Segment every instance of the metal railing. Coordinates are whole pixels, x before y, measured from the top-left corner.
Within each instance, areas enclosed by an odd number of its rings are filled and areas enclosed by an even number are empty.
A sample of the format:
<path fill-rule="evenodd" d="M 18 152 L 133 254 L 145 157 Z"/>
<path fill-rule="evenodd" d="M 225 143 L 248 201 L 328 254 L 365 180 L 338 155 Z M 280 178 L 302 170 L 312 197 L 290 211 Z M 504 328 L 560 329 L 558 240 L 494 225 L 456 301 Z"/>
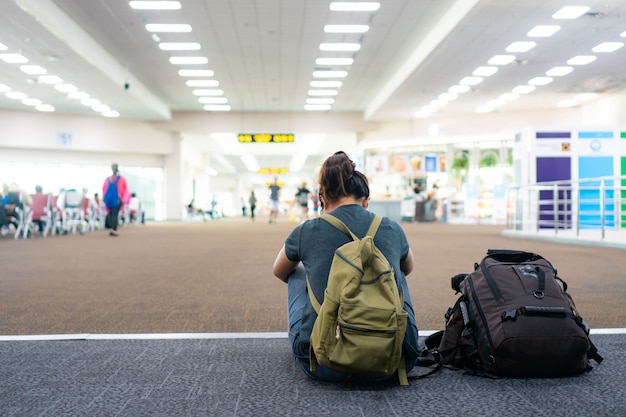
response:
<path fill-rule="evenodd" d="M 506 225 L 508 229 L 527 231 L 539 231 L 552 230 L 555 235 L 562 231 L 567 230 L 574 233 L 578 237 L 582 230 L 599 230 L 599 238 L 605 239 L 607 230 L 615 230 L 626 233 L 626 175 L 616 177 L 603 177 L 564 181 L 546 182 L 529 185 L 509 187 L 507 198 L 508 208 Z"/>

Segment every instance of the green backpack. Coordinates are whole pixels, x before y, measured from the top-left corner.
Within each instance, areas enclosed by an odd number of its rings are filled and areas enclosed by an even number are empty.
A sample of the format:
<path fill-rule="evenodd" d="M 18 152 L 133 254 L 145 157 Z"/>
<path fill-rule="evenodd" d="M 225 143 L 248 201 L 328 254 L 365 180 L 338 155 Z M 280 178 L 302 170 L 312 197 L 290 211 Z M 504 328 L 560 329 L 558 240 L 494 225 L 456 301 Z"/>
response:
<path fill-rule="evenodd" d="M 352 237 L 353 241 L 347 243 L 337 249 L 332 262 L 322 305 L 316 298 L 312 291 L 307 276 L 307 282 L 309 297 L 317 315 L 311 334 L 310 365 L 312 371 L 316 370 L 318 364 L 339 371 L 373 375 L 390 376 L 397 372 L 401 385 L 408 385 L 405 362 L 402 350 L 408 315 L 404 308 L 403 294 L 398 290 L 394 270 L 380 250 L 374 245 L 374 236 L 382 220 L 378 214 L 373 220 L 365 237 L 360 239 L 352 233 L 342 221 L 326 213 L 321 218 Z"/>

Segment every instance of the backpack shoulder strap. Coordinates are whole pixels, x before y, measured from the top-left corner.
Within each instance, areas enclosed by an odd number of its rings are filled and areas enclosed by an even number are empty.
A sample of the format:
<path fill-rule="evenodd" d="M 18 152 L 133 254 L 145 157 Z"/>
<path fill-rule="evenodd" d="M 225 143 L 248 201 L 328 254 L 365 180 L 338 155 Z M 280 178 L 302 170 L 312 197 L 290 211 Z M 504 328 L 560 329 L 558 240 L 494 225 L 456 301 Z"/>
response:
<path fill-rule="evenodd" d="M 375 236 L 378 229 L 381 223 L 383 218 L 379 215 L 375 215 L 375 216 L 366 234 L 366 236 L 371 236 L 372 238 Z"/>
<path fill-rule="evenodd" d="M 307 290 L 311 304 L 313 307 L 316 314 L 319 314 L 319 311 L 321 307 L 321 304 L 317 299 L 315 295 L 312 290 L 310 282 L 308 275 L 309 274 L 305 275 L 306 278 Z"/>

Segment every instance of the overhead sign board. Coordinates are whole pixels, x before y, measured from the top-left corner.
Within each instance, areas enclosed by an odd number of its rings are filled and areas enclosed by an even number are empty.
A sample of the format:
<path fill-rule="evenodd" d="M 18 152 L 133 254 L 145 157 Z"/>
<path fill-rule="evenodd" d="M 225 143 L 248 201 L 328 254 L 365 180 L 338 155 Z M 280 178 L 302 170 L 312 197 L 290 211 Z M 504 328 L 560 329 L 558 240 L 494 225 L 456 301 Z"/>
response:
<path fill-rule="evenodd" d="M 294 142 L 294 134 L 274 134 L 263 133 L 259 134 L 238 134 L 238 141 L 241 143 L 290 143 Z"/>

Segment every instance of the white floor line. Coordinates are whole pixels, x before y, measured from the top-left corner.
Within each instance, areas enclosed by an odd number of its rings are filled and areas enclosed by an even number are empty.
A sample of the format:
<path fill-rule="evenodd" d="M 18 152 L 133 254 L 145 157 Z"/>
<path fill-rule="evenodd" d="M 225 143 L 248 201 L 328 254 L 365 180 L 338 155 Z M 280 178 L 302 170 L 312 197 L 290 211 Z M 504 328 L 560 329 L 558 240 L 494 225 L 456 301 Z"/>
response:
<path fill-rule="evenodd" d="M 6 335 L 0 336 L 0 342 L 7 341 L 61 341 L 84 340 L 170 340 L 193 339 L 259 339 L 288 338 L 287 332 L 264 332 L 262 333 L 158 333 L 136 334 L 63 334 L 39 335 Z M 589 334 L 615 335 L 626 334 L 626 328 L 602 328 L 598 329 L 591 329 Z M 438 330 L 422 330 L 418 332 L 420 336 L 429 336 Z"/>

